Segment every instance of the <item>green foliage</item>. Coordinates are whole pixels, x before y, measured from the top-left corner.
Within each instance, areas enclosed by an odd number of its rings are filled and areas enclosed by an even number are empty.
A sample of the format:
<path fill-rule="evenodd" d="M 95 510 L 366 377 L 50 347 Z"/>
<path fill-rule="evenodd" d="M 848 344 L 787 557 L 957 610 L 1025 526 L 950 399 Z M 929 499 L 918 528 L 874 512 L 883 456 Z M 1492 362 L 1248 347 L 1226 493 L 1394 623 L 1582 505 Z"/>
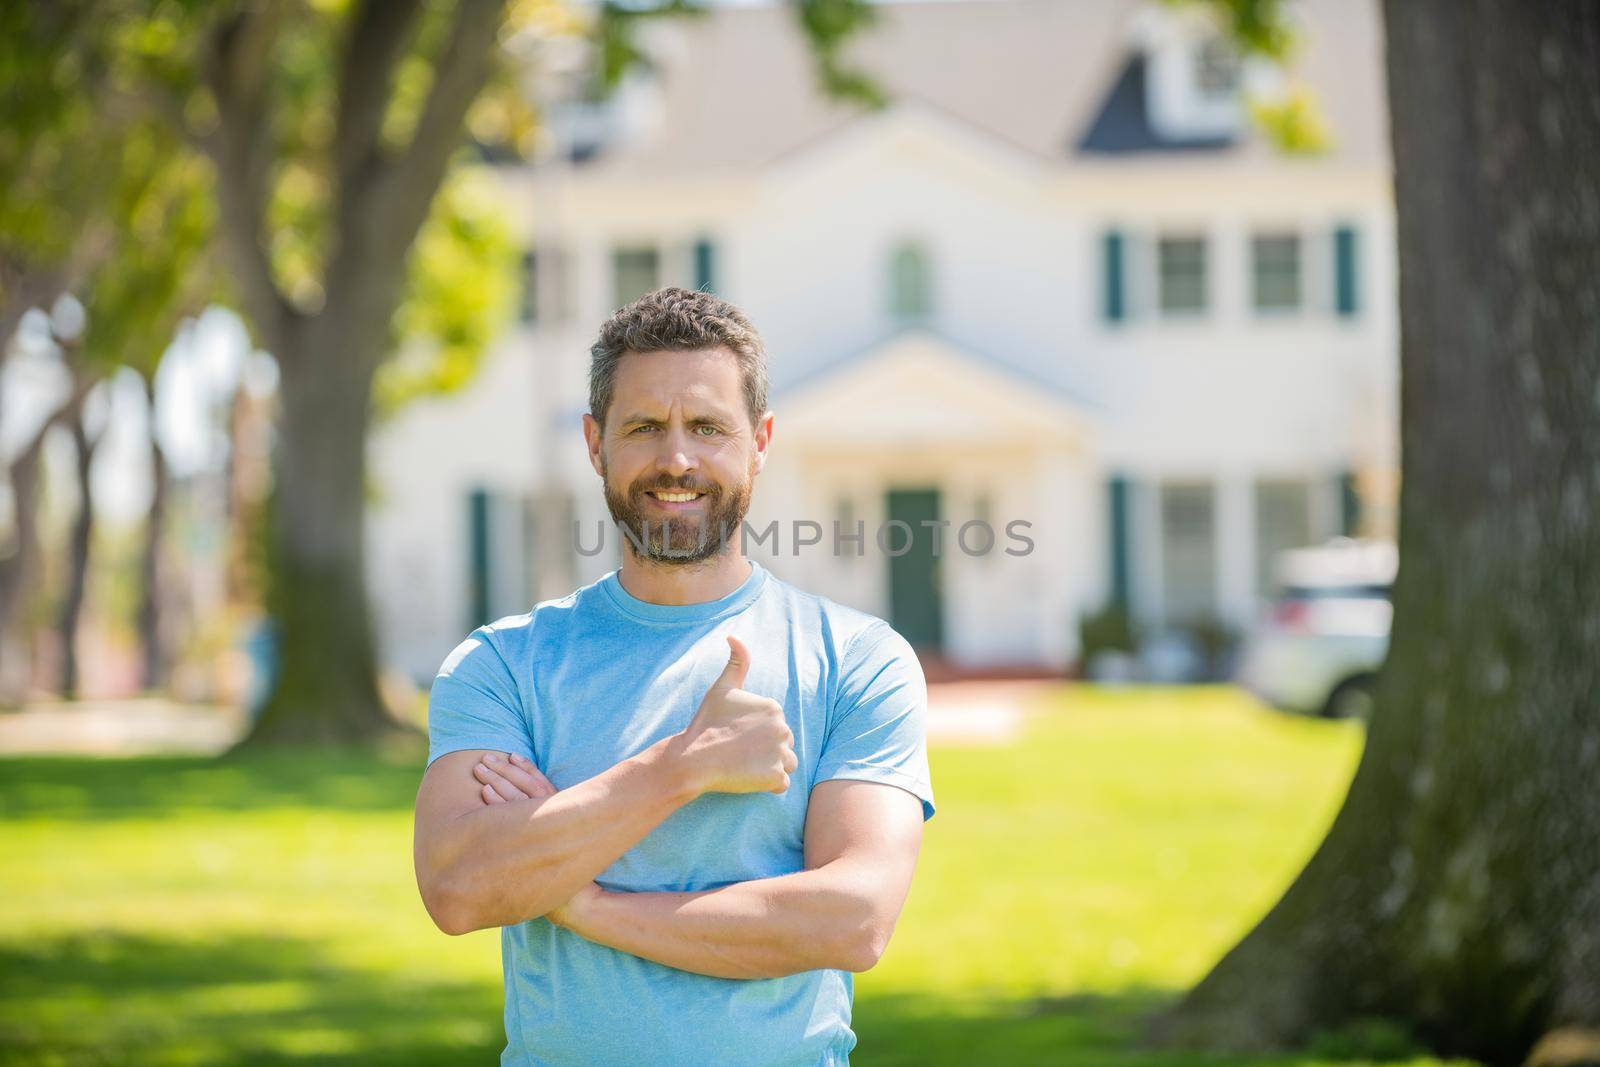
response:
<path fill-rule="evenodd" d="M 1284 0 L 1200 0 L 1212 7 L 1226 34 L 1244 54 L 1254 54 L 1281 60 L 1288 56 L 1293 42 L 1293 34 L 1286 22 Z M 1169 0 L 1169 2 L 1189 3 L 1195 0 Z"/>
<path fill-rule="evenodd" d="M 0 85 L 6 101 L 6 121 L 0 124 L 0 267 L 0 287 L 29 272 L 66 272 L 75 260 L 86 261 L 90 243 L 102 243 L 91 229 L 104 223 L 104 210 L 116 193 L 117 138 L 97 136 L 106 117 L 101 114 L 106 80 L 106 40 L 79 5 L 0 4 Z M 0 290 L 0 302 L 15 295 Z"/>
<path fill-rule="evenodd" d="M 1106 652 L 1118 652 L 1133 653 L 1137 647 L 1137 637 L 1130 614 L 1124 605 L 1112 602 L 1095 612 L 1081 616 L 1079 622 L 1080 661 L 1086 667 L 1099 655 Z"/>
<path fill-rule="evenodd" d="M 410 294 L 395 315 L 399 335 L 408 342 L 401 352 L 381 369 L 375 386 L 377 411 L 386 415 L 419 396 L 452 393 L 472 381 L 488 348 L 507 322 L 517 297 L 517 242 L 506 221 L 490 176 L 463 170 L 453 175 L 434 202 L 432 215 L 417 238 Z"/>
<path fill-rule="evenodd" d="M 0 50 L 0 66 L 17 103 L 16 121 L 0 129 L 0 179 L 7 193 L 0 201 L 0 255 L 18 277 L 34 272 L 55 276 L 84 302 L 88 321 L 76 358 L 96 375 L 123 363 L 149 374 L 182 315 L 204 297 L 201 266 L 214 221 L 205 171 L 164 121 L 136 96 L 137 59 L 160 45 L 162 23 L 107 21 L 105 5 L 9 5 L 1 17 L 6 43 Z"/>
<path fill-rule="evenodd" d="M 1303 86 L 1295 85 L 1279 100 L 1253 100 L 1248 103 L 1253 119 L 1275 145 L 1288 154 L 1314 155 L 1327 151 L 1332 145 L 1332 134 L 1313 95 Z"/>
<path fill-rule="evenodd" d="M 216 291 L 205 272 L 215 218 L 207 168 L 195 155 L 180 151 L 165 131 L 147 125 L 127 137 L 125 164 L 119 175 L 126 180 L 111 213 L 115 229 L 114 251 L 90 278 L 83 295 L 88 318 L 81 352 L 86 363 L 102 368 L 126 364 L 150 376 L 183 316 L 196 313 Z"/>
<path fill-rule="evenodd" d="M 1356 1020 L 1337 1030 L 1320 1032 L 1309 1042 L 1309 1051 L 1317 1055 L 1340 1060 L 1373 1060 L 1394 1059 L 1419 1055 L 1419 1045 L 1405 1026 L 1393 1020 L 1369 1017 Z"/>
<path fill-rule="evenodd" d="M 801 27 L 812 47 L 819 84 L 827 96 L 874 110 L 888 104 L 888 95 L 867 72 L 844 65 L 842 51 L 848 40 L 873 24 L 878 14 L 873 4 L 865 0 L 795 0 L 795 10 Z"/>
<path fill-rule="evenodd" d="M 664 17 L 701 15 L 707 9 L 692 0 L 663 0 L 657 3 L 629 3 L 618 0 L 603 0 L 594 26 L 593 37 L 598 55 L 596 96 L 602 95 L 616 88 L 629 71 L 636 68 L 651 69 L 651 59 L 637 44 L 637 30 L 642 21 Z"/>
<path fill-rule="evenodd" d="M 1213 18 L 1223 36 L 1230 41 L 1242 56 L 1266 59 L 1286 70 L 1291 66 L 1297 41 L 1285 0 L 1166 0 L 1174 6 L 1203 6 Z M 1314 155 L 1330 150 L 1333 136 L 1312 93 L 1303 84 L 1291 79 L 1283 92 L 1271 98 L 1247 98 L 1246 103 L 1255 125 L 1276 148 L 1289 155 Z"/>

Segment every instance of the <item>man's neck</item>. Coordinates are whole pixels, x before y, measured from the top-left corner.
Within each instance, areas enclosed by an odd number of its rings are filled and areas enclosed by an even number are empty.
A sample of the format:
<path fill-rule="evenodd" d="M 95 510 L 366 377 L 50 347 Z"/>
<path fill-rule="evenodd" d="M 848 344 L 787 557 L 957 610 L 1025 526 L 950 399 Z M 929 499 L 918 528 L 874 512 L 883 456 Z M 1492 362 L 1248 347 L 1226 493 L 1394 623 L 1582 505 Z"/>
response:
<path fill-rule="evenodd" d="M 630 545 L 625 545 L 618 578 L 623 588 L 631 596 L 645 602 L 666 605 L 686 605 L 718 600 L 739 588 L 753 573 L 753 565 L 732 545 L 717 556 L 694 564 L 659 563 L 641 560 Z"/>

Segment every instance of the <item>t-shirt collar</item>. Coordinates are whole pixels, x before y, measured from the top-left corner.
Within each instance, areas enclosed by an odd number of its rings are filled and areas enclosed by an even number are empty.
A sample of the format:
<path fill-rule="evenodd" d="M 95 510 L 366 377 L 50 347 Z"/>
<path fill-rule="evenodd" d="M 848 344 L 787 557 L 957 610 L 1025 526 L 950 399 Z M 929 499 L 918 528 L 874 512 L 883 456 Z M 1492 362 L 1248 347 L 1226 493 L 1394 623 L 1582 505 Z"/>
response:
<path fill-rule="evenodd" d="M 613 605 L 624 614 L 644 622 L 669 624 L 703 622 L 740 611 L 749 605 L 762 592 L 768 573 L 754 559 L 749 559 L 751 573 L 739 587 L 717 600 L 686 604 L 662 604 L 645 601 L 633 596 L 624 589 L 620 581 L 620 569 L 608 573 L 601 581 L 601 587 Z"/>

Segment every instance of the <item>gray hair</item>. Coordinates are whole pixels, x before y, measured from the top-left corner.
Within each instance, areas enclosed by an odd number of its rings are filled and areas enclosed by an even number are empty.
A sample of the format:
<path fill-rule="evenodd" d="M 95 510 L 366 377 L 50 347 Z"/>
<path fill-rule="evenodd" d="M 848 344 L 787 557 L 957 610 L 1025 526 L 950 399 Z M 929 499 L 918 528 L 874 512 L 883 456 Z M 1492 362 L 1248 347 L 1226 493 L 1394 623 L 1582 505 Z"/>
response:
<path fill-rule="evenodd" d="M 734 354 L 741 370 L 746 404 L 753 426 L 766 411 L 769 383 L 766 355 L 761 338 L 742 310 L 713 294 L 670 286 L 650 292 L 618 310 L 602 325 L 598 339 L 591 347 L 589 386 L 590 413 L 602 426 L 613 397 L 618 360 L 625 354 L 664 351 L 686 351 L 724 347 Z"/>

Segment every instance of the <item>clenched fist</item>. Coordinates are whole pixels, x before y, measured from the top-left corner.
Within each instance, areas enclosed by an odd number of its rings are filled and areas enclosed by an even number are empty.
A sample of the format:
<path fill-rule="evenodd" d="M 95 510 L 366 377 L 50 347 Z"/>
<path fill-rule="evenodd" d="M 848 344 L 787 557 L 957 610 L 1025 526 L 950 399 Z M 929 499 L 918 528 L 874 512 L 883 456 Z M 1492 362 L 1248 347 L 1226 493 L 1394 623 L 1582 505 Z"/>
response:
<path fill-rule="evenodd" d="M 751 793 L 762 792 L 782 793 L 789 787 L 789 774 L 798 766 L 791 734 L 780 703 L 741 689 L 750 667 L 750 654 L 742 642 L 729 634 L 730 657 L 723 671 L 707 692 L 688 727 L 675 740 L 678 754 L 703 792 Z"/>

